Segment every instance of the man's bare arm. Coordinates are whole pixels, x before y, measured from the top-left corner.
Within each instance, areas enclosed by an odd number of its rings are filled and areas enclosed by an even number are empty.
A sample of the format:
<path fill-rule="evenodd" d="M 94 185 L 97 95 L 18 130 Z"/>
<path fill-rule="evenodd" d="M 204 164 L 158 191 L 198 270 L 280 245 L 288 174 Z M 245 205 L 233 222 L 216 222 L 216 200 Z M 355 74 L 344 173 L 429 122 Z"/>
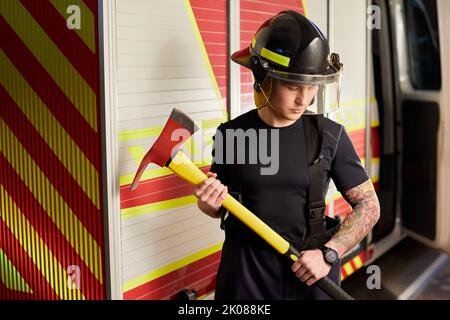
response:
<path fill-rule="evenodd" d="M 343 222 L 339 230 L 326 245 L 336 250 L 341 257 L 355 246 L 366 236 L 376 223 L 378 221 L 380 214 L 380 209 L 379 202 L 372 183 L 369 179 L 364 183 L 343 193 L 343 196 L 350 205 L 352 206 L 353 210 Z"/>

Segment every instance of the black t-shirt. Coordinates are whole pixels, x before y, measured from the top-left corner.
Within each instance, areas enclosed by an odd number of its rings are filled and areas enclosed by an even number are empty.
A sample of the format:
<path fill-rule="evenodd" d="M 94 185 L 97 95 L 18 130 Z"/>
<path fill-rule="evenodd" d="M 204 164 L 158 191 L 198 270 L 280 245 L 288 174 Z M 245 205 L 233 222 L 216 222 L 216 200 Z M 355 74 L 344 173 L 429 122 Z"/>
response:
<path fill-rule="evenodd" d="M 294 123 L 286 127 L 276 128 L 267 125 L 260 117 L 256 109 L 242 115 L 237 118 L 219 126 L 224 141 L 223 145 L 219 146 L 218 139 L 214 139 L 213 161 L 211 171 L 217 173 L 219 180 L 233 189 L 239 188 L 242 194 L 244 205 L 286 239 L 291 242 L 300 240 L 305 236 L 306 226 L 305 214 L 307 207 L 309 184 L 309 177 L 307 163 L 307 155 L 303 123 L 304 115 Z M 351 142 L 343 126 L 325 118 L 324 135 L 324 157 L 323 164 L 326 168 L 323 183 L 324 198 L 328 188 L 329 179 L 332 178 L 339 191 L 344 192 L 364 182 L 369 179 Z M 245 150 L 241 146 L 235 149 L 237 153 L 245 151 L 245 164 L 223 164 L 227 156 L 227 149 L 226 144 L 232 144 L 232 140 L 226 134 L 226 130 L 242 129 L 246 133 L 253 132 L 253 139 L 246 139 Z M 248 229 L 231 216 L 226 229 L 227 235 L 234 236 L 249 236 Z M 263 150 L 258 156 L 253 158 L 253 165 L 250 161 L 250 151 Z M 232 174 L 240 182 L 240 186 L 229 186 Z M 217 149 L 221 147 L 223 158 L 219 159 Z M 262 167 L 267 171 L 277 174 L 262 174 Z M 271 144 L 278 140 L 279 150 Z M 279 154 L 278 161 L 274 160 L 277 152 Z M 240 166 L 238 171 L 235 166 Z"/>
<path fill-rule="evenodd" d="M 256 108 L 232 120 L 220 125 L 214 138 L 213 153 L 213 161 L 210 171 L 217 173 L 217 178 L 232 191 L 241 191 L 243 205 L 290 242 L 296 242 L 306 237 L 306 214 L 309 188 L 309 176 L 307 164 L 307 155 L 303 123 L 303 116 L 293 124 L 280 128 L 273 128 L 262 121 Z M 228 215 L 225 224 L 226 237 L 222 253 L 222 258 L 217 276 L 216 299 L 286 299 L 321 298 L 323 293 L 307 287 L 296 278 L 291 270 L 289 261 L 274 250 L 234 216 Z M 325 169 L 323 180 L 323 196 L 325 197 L 331 177 L 339 191 L 343 192 L 361 184 L 369 179 L 351 142 L 343 126 L 325 118 L 323 147 L 322 152 L 324 156 L 322 163 Z M 245 132 L 252 132 L 253 138 L 246 139 L 245 145 L 236 144 L 235 154 L 245 151 L 245 164 L 223 164 L 232 149 L 227 149 L 227 145 L 233 145 L 235 141 L 227 135 L 227 129 L 232 130 L 241 129 Z M 339 283 L 339 263 L 332 267 L 330 276 L 335 282 Z M 248 151 L 258 150 L 265 146 L 265 150 L 252 159 Z M 276 174 L 262 175 L 262 167 Z M 272 136 L 278 143 L 278 150 L 272 142 Z M 224 142 L 216 137 L 219 130 Z M 230 185 L 232 178 L 240 184 Z M 274 157 L 279 154 L 277 165 Z"/>

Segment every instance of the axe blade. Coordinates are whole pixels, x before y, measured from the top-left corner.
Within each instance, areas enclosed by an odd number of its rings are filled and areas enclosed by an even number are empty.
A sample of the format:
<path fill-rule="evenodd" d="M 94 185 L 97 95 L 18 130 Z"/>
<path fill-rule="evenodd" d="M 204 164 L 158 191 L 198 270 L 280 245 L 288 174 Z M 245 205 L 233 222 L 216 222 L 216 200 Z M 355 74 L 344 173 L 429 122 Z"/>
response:
<path fill-rule="evenodd" d="M 131 191 L 137 188 L 140 179 L 145 169 L 149 163 L 154 163 L 162 167 L 164 167 L 171 158 L 173 152 L 177 149 L 200 128 L 198 124 L 180 109 L 174 108 L 173 109 L 160 135 L 142 160 L 131 185 Z"/>

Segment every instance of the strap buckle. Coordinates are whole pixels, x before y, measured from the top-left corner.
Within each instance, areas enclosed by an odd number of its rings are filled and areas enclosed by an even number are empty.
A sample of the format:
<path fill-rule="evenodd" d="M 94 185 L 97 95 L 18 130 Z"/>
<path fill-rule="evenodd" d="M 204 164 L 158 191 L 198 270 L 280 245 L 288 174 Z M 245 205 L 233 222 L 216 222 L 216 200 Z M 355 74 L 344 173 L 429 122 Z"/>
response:
<path fill-rule="evenodd" d="M 318 158 L 315 160 L 314 160 L 313 164 L 315 165 L 319 163 L 324 157 L 321 153 Z"/>
<path fill-rule="evenodd" d="M 312 236 L 323 233 L 325 229 L 325 201 L 322 200 L 320 201 L 311 202 L 309 206 L 309 217 L 310 235 Z"/>
<path fill-rule="evenodd" d="M 309 207 L 311 210 L 314 209 L 325 208 L 325 201 L 323 200 L 319 200 L 321 201 L 311 201 L 309 205 Z"/>
<path fill-rule="evenodd" d="M 311 222 L 316 222 L 323 221 L 325 216 L 325 202 L 323 200 L 319 201 L 311 202 L 309 206 L 310 215 L 309 216 Z"/>

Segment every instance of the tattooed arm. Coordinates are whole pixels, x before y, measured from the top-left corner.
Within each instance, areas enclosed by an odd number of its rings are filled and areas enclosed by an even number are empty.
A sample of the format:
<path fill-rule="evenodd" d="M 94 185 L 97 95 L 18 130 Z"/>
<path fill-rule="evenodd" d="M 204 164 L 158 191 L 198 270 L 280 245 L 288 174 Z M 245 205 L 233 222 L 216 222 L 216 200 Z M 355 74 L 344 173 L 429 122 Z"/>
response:
<path fill-rule="evenodd" d="M 366 236 L 376 223 L 378 221 L 380 214 L 380 208 L 378 199 L 371 181 L 367 180 L 366 182 L 343 193 L 343 195 L 347 202 L 352 206 L 353 210 L 343 222 L 339 230 L 326 245 L 327 246 L 336 250 L 341 257 L 355 246 Z"/>

